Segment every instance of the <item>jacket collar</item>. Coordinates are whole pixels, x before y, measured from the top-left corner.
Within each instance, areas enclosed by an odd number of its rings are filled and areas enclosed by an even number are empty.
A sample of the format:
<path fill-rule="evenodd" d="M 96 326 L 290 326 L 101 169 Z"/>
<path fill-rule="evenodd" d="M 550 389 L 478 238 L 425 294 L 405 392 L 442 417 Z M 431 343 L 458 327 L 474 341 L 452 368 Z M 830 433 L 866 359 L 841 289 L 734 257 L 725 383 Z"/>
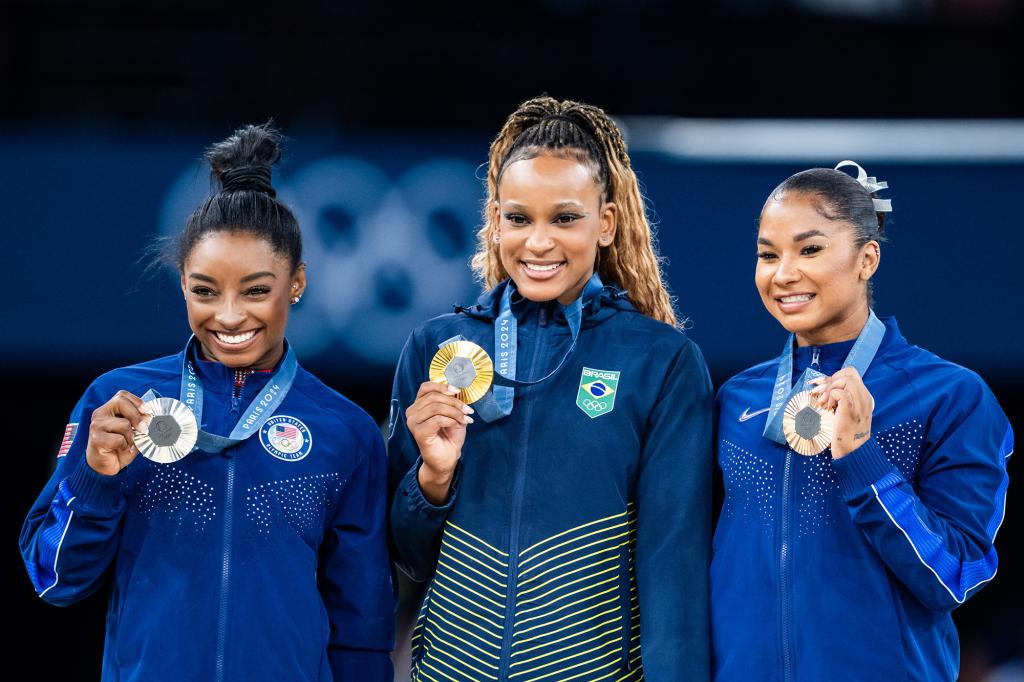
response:
<path fill-rule="evenodd" d="M 218 362 L 203 359 L 196 353 L 195 371 L 202 382 L 204 391 L 222 395 L 252 396 L 267 383 L 277 370 L 276 366 L 271 370 L 252 370 L 244 368 L 240 369 L 230 368 Z M 178 355 L 184 360 L 184 351 Z"/>
<path fill-rule="evenodd" d="M 818 364 L 815 368 L 827 374 L 835 373 L 841 367 L 856 340 L 845 341 L 817 346 L 794 347 L 794 379 L 811 364 L 817 354 Z M 883 339 L 878 351 L 878 355 L 897 347 L 908 345 L 899 329 L 895 316 L 879 317 L 886 329 Z"/>
<path fill-rule="evenodd" d="M 629 302 L 626 292 L 613 284 L 605 284 L 598 294 L 584 300 L 582 327 L 587 328 L 600 324 L 619 311 L 634 311 L 635 307 Z M 482 293 L 475 304 L 467 307 L 455 305 L 455 313 L 461 313 L 480 320 L 492 322 L 498 317 L 500 310 L 500 303 L 506 288 L 515 285 L 511 278 L 507 278 L 491 289 Z M 513 309 L 517 316 L 527 315 L 543 307 L 553 311 L 552 319 L 558 324 L 567 325 L 561 306 L 546 302 L 538 303 L 519 296 L 514 292 L 512 297 Z"/>

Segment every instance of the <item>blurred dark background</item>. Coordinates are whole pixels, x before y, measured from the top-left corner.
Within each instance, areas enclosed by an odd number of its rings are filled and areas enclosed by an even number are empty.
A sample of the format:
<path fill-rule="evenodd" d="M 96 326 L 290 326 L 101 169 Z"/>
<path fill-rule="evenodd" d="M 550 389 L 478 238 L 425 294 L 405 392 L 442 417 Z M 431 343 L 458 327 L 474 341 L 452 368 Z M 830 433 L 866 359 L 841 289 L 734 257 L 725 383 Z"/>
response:
<path fill-rule="evenodd" d="M 48 664 L 47 679 L 93 680 L 98 678 L 105 594 L 64 610 L 36 599 L 14 545 L 21 521 L 51 469 L 67 414 L 91 379 L 109 368 L 179 351 L 189 334 L 174 273 L 147 272 L 147 245 L 176 231 L 210 186 L 198 160 L 204 148 L 241 124 L 274 119 L 292 140 L 274 182 L 302 220 L 312 283 L 288 332 L 304 364 L 381 420 L 386 417 L 391 371 L 404 338 L 416 323 L 477 296 L 469 270 L 489 140 L 520 101 L 541 92 L 595 103 L 622 120 L 659 232 L 668 278 L 718 386 L 735 371 L 775 354 L 784 336 L 761 306 L 752 284 L 755 220 L 766 194 L 794 171 L 853 157 L 890 185 L 895 210 L 875 291 L 880 314 L 896 314 L 908 339 L 978 371 L 995 391 L 1019 434 L 1024 432 L 1024 323 L 1019 255 L 1024 251 L 1019 193 L 1024 185 L 1024 124 L 1019 81 L 1024 69 L 1024 11 L 1010 0 L 697 0 L 551 0 L 483 6 L 479 3 L 297 2 L 286 4 L 149 0 L 5 0 L 0 6 L 0 214 L 7 290 L 2 338 L 7 416 L 21 425 L 6 479 L 7 541 L 3 557 L 15 619 L 11 651 Z M 1000 576 L 955 614 L 963 644 L 962 680 L 1020 679 L 1024 632 L 1018 484 L 1011 484 L 1007 519 L 999 535 Z"/>

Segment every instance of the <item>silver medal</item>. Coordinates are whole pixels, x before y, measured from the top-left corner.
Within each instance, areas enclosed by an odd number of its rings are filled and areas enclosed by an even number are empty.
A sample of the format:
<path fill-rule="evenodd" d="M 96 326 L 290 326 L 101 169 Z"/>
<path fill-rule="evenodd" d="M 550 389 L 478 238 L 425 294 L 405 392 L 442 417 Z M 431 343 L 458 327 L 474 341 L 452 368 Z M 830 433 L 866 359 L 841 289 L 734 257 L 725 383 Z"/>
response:
<path fill-rule="evenodd" d="M 184 403 L 172 398 L 160 397 L 144 403 L 144 408 L 151 416 L 147 417 L 148 425 L 148 433 L 135 432 L 134 442 L 143 456 L 152 461 L 163 464 L 179 461 L 190 453 L 196 445 L 199 429 L 194 413 Z"/>

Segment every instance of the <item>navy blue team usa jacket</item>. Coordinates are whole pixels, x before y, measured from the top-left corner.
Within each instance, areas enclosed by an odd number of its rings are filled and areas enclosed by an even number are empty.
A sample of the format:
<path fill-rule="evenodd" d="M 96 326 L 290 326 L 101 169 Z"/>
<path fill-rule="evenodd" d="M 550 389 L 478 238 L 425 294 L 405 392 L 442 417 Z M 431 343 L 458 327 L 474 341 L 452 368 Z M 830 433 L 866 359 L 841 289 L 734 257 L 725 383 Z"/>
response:
<path fill-rule="evenodd" d="M 1003 518 L 1008 481 L 1006 465 L 1013 448 L 1013 431 L 991 392 L 977 375 L 908 343 L 890 317 L 880 349 L 862 379 L 876 402 L 870 440 L 844 458 L 833 461 L 829 451 L 807 458 L 762 436 L 779 360 L 762 363 L 732 378 L 718 393 L 718 452 L 727 495 L 715 534 L 711 577 L 714 662 L 716 680 L 821 681 L 954 680 L 958 674 L 959 644 L 950 612 L 994 577 L 998 563 L 993 542 Z M 795 348 L 794 378 L 810 365 L 828 375 L 839 370 L 853 341 L 822 346 Z"/>
<path fill-rule="evenodd" d="M 458 680 L 668 680 L 707 679 L 709 668 L 707 583 L 713 398 L 707 370 L 698 348 L 684 334 L 635 310 L 621 291 L 607 286 L 585 302 L 578 346 L 559 373 L 542 383 L 516 390 L 511 416 L 489 423 L 478 417 L 470 424 L 448 502 L 436 507 L 424 498 L 417 482 L 418 449 L 406 426 L 404 412 L 413 402 L 439 344 L 459 334 L 494 354 L 494 321 L 507 280 L 472 307 L 430 321 L 414 331 L 403 352 L 395 378 L 388 449 L 394 495 L 390 521 L 399 564 L 416 580 L 431 580 L 413 634 L 413 680 Z M 519 324 L 517 379 L 537 379 L 553 370 L 569 348 L 571 335 L 560 305 L 519 299 L 511 306 Z"/>
<path fill-rule="evenodd" d="M 141 396 L 150 388 L 165 396 L 179 396 L 182 354 L 112 371 L 95 380 L 74 409 L 55 470 L 24 523 L 20 545 L 29 574 L 41 598 L 58 605 L 70 604 L 94 592 L 109 579 L 111 586 L 102 673 L 103 681 L 247 680 L 390 681 L 394 623 L 392 582 L 386 543 L 386 463 L 380 430 L 364 412 L 301 368 L 281 405 L 261 432 L 216 455 L 196 451 L 174 464 L 156 464 L 139 455 L 115 477 L 100 476 L 87 465 L 85 454 L 91 413 L 122 389 Z M 216 434 L 229 434 L 242 412 L 270 379 L 270 373 L 236 372 L 216 362 L 197 362 L 205 393 L 202 428 Z"/>

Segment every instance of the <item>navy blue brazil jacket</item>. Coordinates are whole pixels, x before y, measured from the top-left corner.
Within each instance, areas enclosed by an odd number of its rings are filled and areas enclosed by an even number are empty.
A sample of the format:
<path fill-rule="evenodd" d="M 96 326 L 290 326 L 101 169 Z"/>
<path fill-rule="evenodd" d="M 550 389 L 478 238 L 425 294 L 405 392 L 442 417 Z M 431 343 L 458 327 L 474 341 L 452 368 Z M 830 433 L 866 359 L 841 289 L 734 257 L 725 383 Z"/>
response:
<path fill-rule="evenodd" d="M 727 495 L 715 534 L 711 577 L 714 662 L 716 680 L 841 681 L 954 680 L 958 673 L 959 645 L 950 612 L 994 577 L 998 563 L 993 542 L 1003 518 L 1008 481 L 1006 465 L 1013 448 L 1013 431 L 991 392 L 977 375 L 908 343 L 889 317 L 881 346 L 862 379 L 875 401 L 870 440 L 843 458 L 833 461 L 829 451 L 807 458 L 762 436 L 779 360 L 762 363 L 732 378 L 718 393 L 718 451 Z M 797 347 L 794 354 L 794 378 L 810 365 L 828 375 L 840 369 L 853 341 L 817 347 Z"/>
<path fill-rule="evenodd" d="M 710 539 L 709 516 L 713 397 L 701 351 L 683 333 L 637 312 L 621 291 L 606 286 L 585 302 L 578 346 L 559 373 L 540 384 L 517 389 L 511 416 L 489 423 L 478 417 L 470 426 L 448 502 L 438 508 L 424 498 L 417 483 L 418 450 L 405 424 L 404 413 L 428 375 L 428 364 L 441 343 L 459 334 L 494 354 L 494 320 L 506 281 L 471 307 L 429 321 L 414 331 L 404 350 L 395 378 L 388 450 L 394 496 L 390 520 L 399 563 L 412 578 L 430 582 L 413 634 L 413 680 L 650 680 L 654 682 L 707 679 L 709 668 L 707 581 Z M 519 325 L 517 379 L 533 380 L 553 370 L 569 348 L 571 335 L 560 305 L 519 300 L 511 306 Z"/>
<path fill-rule="evenodd" d="M 88 466 L 85 456 L 91 413 L 122 389 L 141 396 L 150 388 L 165 396 L 178 397 L 182 370 L 182 354 L 108 372 L 91 385 L 73 410 L 56 469 L 25 520 L 20 545 L 30 578 L 42 599 L 59 606 L 74 603 L 110 582 L 110 594 L 102 675 L 104 681 L 248 680 L 390 681 L 393 634 L 393 594 L 386 540 L 386 462 L 380 431 L 364 412 L 301 368 L 273 419 L 301 432 L 301 448 L 283 453 L 261 432 L 216 455 L 196 451 L 174 464 L 158 464 L 139 456 L 116 476 L 101 476 Z M 216 434 L 228 435 L 244 410 L 270 378 L 270 373 L 235 372 L 218 363 L 198 361 L 198 372 L 206 390 L 202 428 Z"/>

